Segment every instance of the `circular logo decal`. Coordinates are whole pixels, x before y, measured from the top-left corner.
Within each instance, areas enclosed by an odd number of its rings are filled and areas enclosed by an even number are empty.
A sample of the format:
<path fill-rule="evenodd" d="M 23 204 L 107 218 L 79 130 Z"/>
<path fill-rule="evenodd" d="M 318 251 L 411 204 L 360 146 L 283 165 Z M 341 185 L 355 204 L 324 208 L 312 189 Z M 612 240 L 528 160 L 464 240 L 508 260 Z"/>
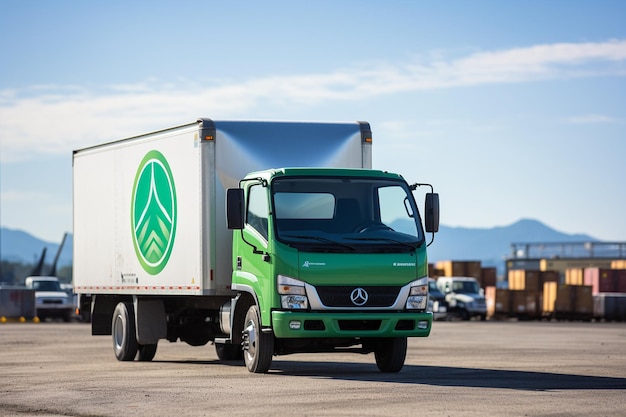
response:
<path fill-rule="evenodd" d="M 137 171 L 133 185 L 131 209 L 131 222 L 134 247 L 139 261 L 147 273 L 154 275 L 162 271 L 169 259 L 173 246 L 176 228 L 177 205 L 174 181 L 168 162 L 160 152 L 154 150 L 147 153 L 141 162 Z"/>

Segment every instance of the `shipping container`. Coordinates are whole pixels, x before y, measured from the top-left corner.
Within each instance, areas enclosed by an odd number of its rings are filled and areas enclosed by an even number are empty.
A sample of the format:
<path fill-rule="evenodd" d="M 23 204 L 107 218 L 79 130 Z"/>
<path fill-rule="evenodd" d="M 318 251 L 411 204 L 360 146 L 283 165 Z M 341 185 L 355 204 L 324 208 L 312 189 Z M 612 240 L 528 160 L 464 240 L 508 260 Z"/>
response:
<path fill-rule="evenodd" d="M 535 289 L 539 288 L 540 278 L 540 271 L 522 270 L 513 270 L 508 273 L 509 290 L 516 290 Z"/>
<path fill-rule="evenodd" d="M 626 269 L 616 269 L 594 268 L 586 268 L 584 272 L 584 284 L 593 287 L 593 294 L 608 292 L 626 292 Z"/>
<path fill-rule="evenodd" d="M 496 286 L 497 282 L 497 267 L 481 267 L 481 276 L 479 280 L 479 285 L 480 283 L 481 288 L 486 288 L 490 286 Z"/>
<path fill-rule="evenodd" d="M 556 298 L 554 304 L 553 317 L 557 319 L 575 319 L 590 320 L 593 315 L 593 305 L 592 288 L 589 286 L 579 286 L 563 285 L 556 288 Z"/>
<path fill-rule="evenodd" d="M 35 304 L 35 290 L 19 286 L 0 286 L 0 317 L 11 318 L 21 318 L 30 319 L 34 318 L 36 309 Z"/>
<path fill-rule="evenodd" d="M 626 269 L 626 259 L 621 259 L 619 260 L 613 260 L 611 263 L 610 268 L 613 269 Z"/>
<path fill-rule="evenodd" d="M 559 275 L 557 271 L 520 270 L 510 270 L 508 274 L 509 289 L 516 290 L 523 290 L 542 291 L 545 282 L 558 282 Z"/>
<path fill-rule="evenodd" d="M 540 317 L 539 307 L 538 309 L 540 299 L 539 292 L 534 290 L 514 290 L 512 296 L 513 307 L 512 305 L 513 314 L 517 317 L 526 319 Z"/>
<path fill-rule="evenodd" d="M 444 277 L 460 276 L 473 277 L 480 281 L 481 275 L 481 261 L 455 261 L 449 260 L 447 261 L 440 261 L 436 262 L 436 268 L 442 271 Z"/>
<path fill-rule="evenodd" d="M 511 302 L 512 291 L 505 289 L 496 288 L 495 286 L 488 286 L 485 290 L 487 309 L 487 314 L 489 318 L 506 317 L 510 317 L 512 312 L 511 307 L 512 303 Z"/>
<path fill-rule="evenodd" d="M 544 271 L 556 271 L 559 273 L 560 277 L 559 283 L 565 283 L 565 271 L 569 269 L 578 268 L 588 268 L 593 267 L 606 268 L 610 268 L 611 263 L 611 259 L 597 258 L 552 258 L 550 259 L 541 259 L 540 261 L 539 270 Z"/>
<path fill-rule="evenodd" d="M 626 293 L 600 293 L 593 295 L 594 315 L 595 319 L 603 319 L 607 321 L 626 321 Z"/>
<path fill-rule="evenodd" d="M 555 304 L 557 295 L 558 283 L 556 282 L 545 282 L 543 288 L 543 315 L 549 316 L 553 314 L 555 310 Z"/>
<path fill-rule="evenodd" d="M 438 277 L 443 276 L 443 271 L 441 270 L 436 268 L 435 264 L 431 263 L 429 263 L 428 266 L 428 276 L 436 280 Z"/>
<path fill-rule="evenodd" d="M 488 317 L 492 318 L 516 318 L 522 320 L 542 318 L 543 296 L 543 291 L 501 289 L 491 286 L 486 288 L 486 294 L 488 313 Z"/>
<path fill-rule="evenodd" d="M 570 268 L 565 271 L 565 285 L 584 285 L 584 268 Z"/>

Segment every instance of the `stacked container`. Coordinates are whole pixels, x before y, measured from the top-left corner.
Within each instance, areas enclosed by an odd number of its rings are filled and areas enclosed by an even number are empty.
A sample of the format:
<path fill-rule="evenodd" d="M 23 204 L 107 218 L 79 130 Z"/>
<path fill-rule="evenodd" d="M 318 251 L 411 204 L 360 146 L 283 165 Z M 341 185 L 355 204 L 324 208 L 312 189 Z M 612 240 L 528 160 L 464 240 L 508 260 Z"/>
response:
<path fill-rule="evenodd" d="M 477 280 L 481 288 L 485 288 L 489 286 L 495 286 L 497 279 L 497 268 L 493 267 L 482 267 L 480 261 L 438 261 L 435 265 L 429 264 L 429 276 L 436 278 L 441 276 L 450 277 L 454 276 L 465 277 L 472 277 Z"/>
<path fill-rule="evenodd" d="M 544 282 L 543 301 L 543 314 L 548 317 L 553 317 L 557 319 L 577 319 L 590 320 L 593 315 L 593 304 L 592 289 L 590 286 L 570 285 L 560 285 L 555 282 Z"/>
<path fill-rule="evenodd" d="M 584 268 L 570 268 L 565 271 L 565 285 L 584 285 Z"/>
<path fill-rule="evenodd" d="M 440 270 L 441 274 L 448 277 L 455 276 L 460 276 L 471 277 L 475 278 L 479 280 L 481 276 L 481 261 L 440 261 L 436 263 L 436 269 Z"/>
<path fill-rule="evenodd" d="M 622 293 L 626 292 L 626 269 L 614 269 L 592 268 L 586 268 L 584 272 L 584 284 L 593 287 L 593 294 L 611 292 L 617 292 Z"/>
<path fill-rule="evenodd" d="M 584 283 L 592 287 L 594 302 L 594 317 L 610 321 L 622 321 L 626 320 L 626 260 L 616 260 L 611 263 L 612 269 L 598 268 L 586 268 L 584 272 Z"/>

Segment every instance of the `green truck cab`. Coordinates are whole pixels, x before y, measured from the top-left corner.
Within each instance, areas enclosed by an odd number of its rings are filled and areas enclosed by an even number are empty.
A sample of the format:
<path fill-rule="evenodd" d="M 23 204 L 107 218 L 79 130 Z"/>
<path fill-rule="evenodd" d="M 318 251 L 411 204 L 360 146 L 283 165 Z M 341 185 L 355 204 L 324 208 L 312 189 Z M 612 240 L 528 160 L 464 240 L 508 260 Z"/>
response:
<path fill-rule="evenodd" d="M 425 337 L 430 334 L 433 313 L 428 312 L 428 285 L 426 239 L 418 209 L 409 186 L 401 176 L 381 171 L 361 169 L 286 168 L 251 173 L 240 182 L 240 188 L 228 190 L 227 207 L 229 228 L 235 229 L 233 240 L 233 289 L 248 295 L 250 305 L 243 323 L 244 360 L 251 372 L 266 372 L 274 354 L 335 350 L 358 346 L 361 353 L 374 352 L 379 369 L 384 372 L 398 372 L 404 364 L 408 337 Z M 435 210 L 430 207 L 428 225 Z"/>

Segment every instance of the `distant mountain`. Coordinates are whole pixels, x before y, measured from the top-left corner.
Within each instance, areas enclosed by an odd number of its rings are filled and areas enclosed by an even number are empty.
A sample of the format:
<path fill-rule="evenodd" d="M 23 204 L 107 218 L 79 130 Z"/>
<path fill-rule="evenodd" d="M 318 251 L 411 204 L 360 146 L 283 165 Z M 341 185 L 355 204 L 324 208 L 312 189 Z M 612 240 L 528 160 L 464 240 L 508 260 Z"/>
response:
<path fill-rule="evenodd" d="M 441 226 L 439 231 L 435 236 L 434 242 L 429 248 L 429 262 L 433 263 L 445 260 L 480 260 L 483 266 L 496 266 L 500 272 L 504 270 L 504 259 L 511 256 L 511 243 L 553 242 L 594 242 L 598 240 L 588 235 L 580 234 L 566 234 L 555 230 L 536 220 L 523 219 L 508 226 L 489 228 L 473 228 Z M 51 264 L 58 249 L 62 236 L 59 237 L 59 242 L 52 243 L 38 239 L 23 231 L 0 228 L 0 259 L 33 263 L 37 261 L 44 247 L 47 247 L 46 263 Z M 68 235 L 60 257 L 58 267 L 72 264 L 72 235 Z"/>
<path fill-rule="evenodd" d="M 58 250 L 63 236 L 60 236 L 58 242 L 48 242 L 37 238 L 26 232 L 2 227 L 0 230 L 0 260 L 35 264 L 39 259 L 44 248 L 46 248 L 46 252 L 45 263 L 49 265 L 53 262 Z M 73 242 L 72 235 L 68 234 L 61 252 L 57 266 L 58 268 L 63 266 L 72 265 Z"/>
<path fill-rule="evenodd" d="M 448 260 L 480 260 L 483 266 L 495 266 L 499 268 L 504 267 L 504 259 L 512 256 L 511 243 L 556 242 L 560 243 L 571 242 L 597 242 L 598 240 L 588 235 L 582 234 L 566 234 L 553 229 L 536 220 L 522 219 L 508 226 L 481 229 L 477 228 L 451 227 L 441 226 L 439 231 L 435 236 L 435 241 L 429 248 L 429 262 L 433 263 L 437 261 Z"/>

